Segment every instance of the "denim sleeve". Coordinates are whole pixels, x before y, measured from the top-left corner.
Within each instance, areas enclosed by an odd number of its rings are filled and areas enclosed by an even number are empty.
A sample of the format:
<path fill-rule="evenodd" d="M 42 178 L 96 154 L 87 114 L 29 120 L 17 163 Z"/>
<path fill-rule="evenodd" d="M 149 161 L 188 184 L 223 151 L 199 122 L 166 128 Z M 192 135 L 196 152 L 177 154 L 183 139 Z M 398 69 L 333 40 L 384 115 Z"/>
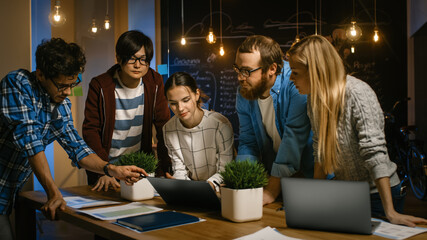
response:
<path fill-rule="evenodd" d="M 251 120 L 251 115 L 250 108 L 248 100 L 245 99 L 239 94 L 240 86 L 237 91 L 236 98 L 236 110 L 238 115 L 239 121 L 239 139 L 238 154 L 235 161 L 239 161 L 249 159 L 253 161 L 257 161 L 259 157 L 260 153 L 257 143 L 255 134 Z"/>
<path fill-rule="evenodd" d="M 279 147 L 277 155 L 272 167 L 271 175 L 277 177 L 287 177 L 293 174 L 300 169 L 301 161 L 308 162 L 304 165 L 313 165 L 308 161 L 313 161 L 311 154 L 302 154 L 308 142 L 311 128 L 306 107 L 307 100 L 305 95 L 300 95 L 292 82 L 289 82 L 287 89 L 287 100 L 282 104 L 288 104 L 288 112 L 286 116 L 282 116 L 285 120 L 281 143 Z"/>

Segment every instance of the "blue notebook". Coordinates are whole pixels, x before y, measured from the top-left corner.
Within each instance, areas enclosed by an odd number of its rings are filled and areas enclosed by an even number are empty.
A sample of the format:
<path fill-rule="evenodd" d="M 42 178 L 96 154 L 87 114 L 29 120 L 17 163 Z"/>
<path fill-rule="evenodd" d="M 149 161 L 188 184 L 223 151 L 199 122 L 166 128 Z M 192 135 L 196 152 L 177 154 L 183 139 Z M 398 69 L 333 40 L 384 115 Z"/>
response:
<path fill-rule="evenodd" d="M 172 211 L 165 211 L 163 212 L 159 212 L 131 217 L 117 219 L 117 223 L 136 229 L 143 232 L 158 229 L 180 225 L 197 222 L 201 221 L 199 218 L 194 216 L 183 213 Z"/>

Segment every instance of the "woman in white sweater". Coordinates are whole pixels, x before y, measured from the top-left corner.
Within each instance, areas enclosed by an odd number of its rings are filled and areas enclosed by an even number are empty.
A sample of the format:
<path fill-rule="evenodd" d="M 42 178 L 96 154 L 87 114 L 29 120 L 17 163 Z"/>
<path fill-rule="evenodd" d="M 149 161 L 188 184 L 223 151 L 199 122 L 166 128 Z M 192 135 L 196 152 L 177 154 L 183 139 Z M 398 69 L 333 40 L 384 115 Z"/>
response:
<path fill-rule="evenodd" d="M 190 75 L 184 72 L 177 72 L 170 76 L 165 85 L 165 92 L 170 108 L 175 115 L 164 125 L 163 130 L 165 144 L 172 162 L 173 176 L 167 175 L 169 177 L 180 179 L 208 181 L 215 190 L 219 191 L 219 185 L 223 182 L 218 172 L 223 170 L 226 163 L 232 161 L 233 155 L 233 144 L 234 140 L 232 127 L 228 119 L 219 113 L 202 109 L 201 106 L 201 91 L 197 86 L 195 79 Z"/>
<path fill-rule="evenodd" d="M 289 61 L 292 72 L 290 79 L 294 82 L 300 94 L 307 94 L 307 109 L 313 132 L 313 145 L 315 161 L 314 178 L 326 178 L 326 174 L 334 174 L 337 180 L 362 181 L 370 182 L 371 192 L 371 207 L 372 215 L 386 216 L 391 223 L 402 224 L 415 227 L 415 223 L 427 223 L 427 220 L 399 213 L 403 210 L 404 195 L 401 194 L 401 188 L 396 171 L 396 166 L 388 157 L 384 133 L 384 116 L 375 93 L 367 84 L 360 80 L 346 75 L 342 61 L 332 44 L 325 37 L 314 35 L 305 38 L 292 46 L 288 53 Z"/>

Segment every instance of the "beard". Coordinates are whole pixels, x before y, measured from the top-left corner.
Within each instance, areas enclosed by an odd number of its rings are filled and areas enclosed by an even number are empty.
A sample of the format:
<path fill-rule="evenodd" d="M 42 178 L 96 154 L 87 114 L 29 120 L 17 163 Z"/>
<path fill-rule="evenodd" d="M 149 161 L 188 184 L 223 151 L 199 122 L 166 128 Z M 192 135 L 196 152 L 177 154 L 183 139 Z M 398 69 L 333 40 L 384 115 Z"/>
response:
<path fill-rule="evenodd" d="M 261 97 L 261 96 L 267 89 L 267 79 L 263 74 L 261 77 L 261 81 L 256 84 L 252 86 L 246 84 L 246 87 L 243 87 L 242 84 L 243 81 L 239 82 L 241 86 L 240 91 L 240 93 L 245 99 L 250 100 L 255 100 Z"/>

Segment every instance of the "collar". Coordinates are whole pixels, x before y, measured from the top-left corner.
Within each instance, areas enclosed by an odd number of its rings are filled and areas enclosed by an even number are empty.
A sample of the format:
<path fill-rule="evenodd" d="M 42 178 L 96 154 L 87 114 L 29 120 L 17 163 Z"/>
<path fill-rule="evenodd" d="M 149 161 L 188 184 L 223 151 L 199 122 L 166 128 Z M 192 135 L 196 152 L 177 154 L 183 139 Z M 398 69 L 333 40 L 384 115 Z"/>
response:
<path fill-rule="evenodd" d="M 274 92 L 274 94 L 279 95 L 281 87 L 283 80 L 282 82 L 283 78 L 283 71 L 281 75 L 276 76 L 275 82 L 273 86 L 270 90 L 270 94 L 271 96 Z"/>
<path fill-rule="evenodd" d="M 274 84 L 270 91 L 270 94 L 274 93 L 278 95 L 279 95 L 280 91 L 282 87 L 282 83 L 284 82 L 285 72 L 286 67 L 286 63 L 284 60 L 284 64 L 281 70 L 281 73 L 275 77 L 277 78 L 276 79 Z"/>

